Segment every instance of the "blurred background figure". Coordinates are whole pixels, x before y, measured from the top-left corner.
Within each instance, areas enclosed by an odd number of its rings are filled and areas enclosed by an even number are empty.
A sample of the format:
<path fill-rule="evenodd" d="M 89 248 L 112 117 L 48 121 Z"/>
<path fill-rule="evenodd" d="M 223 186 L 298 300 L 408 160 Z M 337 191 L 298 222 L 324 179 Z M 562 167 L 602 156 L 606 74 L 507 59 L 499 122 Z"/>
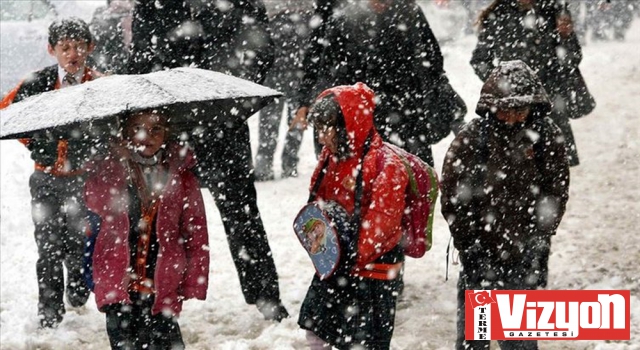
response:
<path fill-rule="evenodd" d="M 130 55 L 130 47 L 132 36 L 132 17 L 134 5 L 134 0 L 107 0 L 107 5 L 96 9 L 90 24 L 90 29 L 95 38 L 96 48 L 91 56 L 93 63 L 98 70 L 107 73 L 113 73 L 118 74 L 125 73 L 126 65 Z"/>
<path fill-rule="evenodd" d="M 441 46 L 460 38 L 465 34 L 468 14 L 465 2 L 458 0 L 416 0 L 416 3 L 421 7 L 429 21 L 432 30 L 438 39 Z M 479 1 L 472 1 L 473 5 Z"/>
<path fill-rule="evenodd" d="M 557 54 L 559 66 L 558 76 L 559 81 L 565 86 L 559 90 L 559 94 L 554 102 L 555 108 L 563 110 L 568 117 L 572 119 L 578 119 L 591 113 L 596 106 L 596 102 L 588 89 L 579 66 L 582 60 L 582 50 L 577 34 L 574 29 L 573 18 L 566 3 L 560 5 L 555 15 L 555 20 L 557 31 Z"/>
<path fill-rule="evenodd" d="M 630 26 L 634 16 L 635 8 L 640 6 L 636 0 L 590 0 L 587 5 L 587 23 L 591 31 L 591 39 L 594 41 L 615 39 L 613 40 L 624 40 L 626 33 Z"/>
<path fill-rule="evenodd" d="M 287 126 L 293 118 L 292 99 L 298 90 L 300 80 L 302 76 L 302 66 L 303 48 L 309 37 L 310 29 L 309 25 L 313 11 L 313 0 L 284 0 L 280 1 L 266 2 L 268 12 L 270 19 L 271 36 L 274 42 L 275 53 L 274 64 L 267 74 L 263 84 L 283 93 L 283 97 L 260 111 L 259 128 L 259 144 L 255 161 L 255 177 L 257 181 L 266 181 L 274 179 L 273 165 L 275 152 L 278 141 L 280 123 L 283 113 L 287 116 Z M 303 131 L 295 128 L 288 131 L 285 137 L 282 154 L 282 178 L 293 177 L 297 176 L 298 153 L 302 139 Z"/>
<path fill-rule="evenodd" d="M 464 26 L 464 33 L 468 35 L 474 34 L 474 30 L 478 17 L 479 13 L 491 2 L 488 0 L 462 0 L 462 5 L 467 13 L 466 22 Z"/>

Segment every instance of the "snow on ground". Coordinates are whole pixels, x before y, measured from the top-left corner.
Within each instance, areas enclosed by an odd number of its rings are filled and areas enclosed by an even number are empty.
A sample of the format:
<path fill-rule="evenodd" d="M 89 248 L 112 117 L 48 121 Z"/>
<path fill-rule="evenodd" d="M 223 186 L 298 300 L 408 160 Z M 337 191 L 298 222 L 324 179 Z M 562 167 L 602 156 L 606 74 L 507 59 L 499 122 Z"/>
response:
<path fill-rule="evenodd" d="M 584 48 L 585 58 L 581 67 L 586 80 L 598 103 L 597 109 L 590 115 L 573 123 L 582 164 L 571 172 L 571 197 L 566 215 L 553 242 L 549 289 L 631 289 L 631 341 L 541 341 L 541 349 L 640 350 L 640 236 L 638 232 L 640 212 L 640 155 L 638 110 L 640 106 L 640 21 L 636 21 L 630 31 L 626 42 L 591 43 Z M 293 317 L 278 323 L 264 321 L 255 307 L 244 303 L 219 216 L 210 196 L 205 195 L 210 233 L 212 261 L 208 301 L 187 301 L 179 322 L 188 349 L 253 350 L 305 348 L 304 332 L 296 325 L 299 308 L 314 271 L 307 256 L 292 232 L 292 221 L 307 197 L 307 187 L 315 161 L 308 131 L 301 152 L 300 177 L 257 184 L 260 207 L 280 277 L 282 298 Z M 37 254 L 30 214 L 28 180 L 32 164 L 25 149 L 15 141 L 1 141 L 0 146 L 0 349 L 108 349 L 104 315 L 98 312 L 92 299 L 85 307 L 69 310 L 57 330 L 38 330 L 35 264 Z M 450 265 L 449 280 L 445 282 L 445 249 L 450 235 L 437 207 L 433 249 L 421 260 L 408 259 L 406 266 L 406 289 L 398 308 L 392 349 L 452 349 L 455 337 L 456 284 L 459 265 Z M 473 111 L 481 85 L 468 63 L 475 38 L 465 37 L 444 47 L 445 65 L 453 85 Z M 437 145 L 434 150 L 438 171 L 450 141 L 451 136 Z M 250 119 L 253 141 L 257 139 L 257 117 Z"/>

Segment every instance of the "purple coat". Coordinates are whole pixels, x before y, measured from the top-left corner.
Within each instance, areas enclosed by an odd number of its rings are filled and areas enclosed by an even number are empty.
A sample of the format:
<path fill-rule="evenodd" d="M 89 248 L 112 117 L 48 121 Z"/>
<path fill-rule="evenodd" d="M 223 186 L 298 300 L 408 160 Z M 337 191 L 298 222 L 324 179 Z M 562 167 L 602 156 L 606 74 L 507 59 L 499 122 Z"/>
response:
<path fill-rule="evenodd" d="M 169 312 L 177 317 L 182 309 L 182 300 L 193 298 L 205 300 L 208 286 L 209 262 L 208 234 L 204 206 L 198 182 L 191 169 L 196 163 L 191 151 L 185 152 L 178 144 L 170 144 L 167 148 L 167 157 L 169 165 L 169 177 L 160 199 L 156 222 L 156 230 L 159 246 L 154 278 L 155 298 L 152 313 Z M 88 209 L 98 215 L 101 220 L 100 232 L 97 237 L 93 259 L 93 277 L 95 284 L 94 292 L 98 308 L 102 310 L 105 306 L 116 303 L 130 304 L 129 291 L 130 278 L 128 271 L 130 266 L 129 237 L 129 195 L 127 189 L 127 173 L 124 164 L 113 157 L 97 161 L 89 166 L 89 175 L 85 185 L 85 199 Z"/>

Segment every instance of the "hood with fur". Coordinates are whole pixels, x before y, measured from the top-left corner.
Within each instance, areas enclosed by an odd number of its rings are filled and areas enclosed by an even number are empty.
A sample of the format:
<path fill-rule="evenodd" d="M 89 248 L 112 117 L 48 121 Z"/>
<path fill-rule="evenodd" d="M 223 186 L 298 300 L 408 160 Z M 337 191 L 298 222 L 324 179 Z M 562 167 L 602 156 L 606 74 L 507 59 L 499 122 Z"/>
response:
<path fill-rule="evenodd" d="M 515 109 L 527 106 L 531 106 L 536 111 L 538 115 L 546 115 L 552 108 L 551 102 L 541 82 L 534 71 L 526 64 L 520 60 L 502 62 L 493 70 L 483 86 L 481 90 L 481 95 L 475 111 L 479 116 L 484 117 L 495 114 L 498 110 Z"/>

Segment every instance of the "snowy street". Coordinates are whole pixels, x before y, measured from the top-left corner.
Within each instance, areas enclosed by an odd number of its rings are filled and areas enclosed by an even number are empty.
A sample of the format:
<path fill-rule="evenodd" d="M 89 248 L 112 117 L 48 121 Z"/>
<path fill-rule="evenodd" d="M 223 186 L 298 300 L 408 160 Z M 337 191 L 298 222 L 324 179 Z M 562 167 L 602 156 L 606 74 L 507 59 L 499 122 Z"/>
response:
<path fill-rule="evenodd" d="M 591 42 L 583 47 L 584 58 L 580 67 L 588 86 L 598 105 L 592 114 L 572 122 L 581 164 L 571 169 L 571 184 L 568 208 L 551 248 L 549 289 L 631 290 L 631 341 L 541 341 L 540 349 L 640 350 L 640 20 L 636 19 L 624 42 Z M 240 350 L 303 349 L 306 345 L 304 333 L 297 325 L 298 312 L 314 271 L 308 256 L 293 233 L 292 222 L 308 196 L 308 183 L 315 165 L 311 133 L 307 130 L 300 154 L 299 174 L 297 178 L 279 179 L 280 161 L 275 162 L 276 181 L 256 183 L 260 209 L 279 274 L 281 297 L 292 316 L 281 323 L 265 321 L 255 306 L 245 305 L 218 212 L 209 193 L 205 193 L 211 249 L 211 271 L 207 301 L 187 301 L 180 318 L 180 326 L 187 349 Z M 15 141 L 0 141 L 0 349 L 109 349 L 104 315 L 97 310 L 92 296 L 86 306 L 76 309 L 69 308 L 58 329 L 39 330 L 37 315 L 38 291 L 35 267 L 37 252 L 31 219 L 28 180 L 33 164 L 25 147 Z M 422 350 L 453 349 L 456 331 L 456 285 L 459 265 L 449 263 L 449 280 L 445 282 L 445 253 L 450 233 L 437 205 L 432 248 L 422 259 L 407 258 L 404 293 L 398 305 L 392 349 Z M 442 46 L 446 70 L 452 85 L 463 97 L 469 110 L 466 120 L 472 119 L 482 83 L 468 64 L 476 37 L 466 36 Z M 435 164 L 439 174 L 444 155 L 453 137 L 451 135 L 434 147 Z M 249 120 L 254 152 L 256 148 L 258 119 L 256 115 Z M 279 144 L 283 139 L 286 125 L 282 124 Z M 281 145 L 275 153 L 281 155 Z"/>

